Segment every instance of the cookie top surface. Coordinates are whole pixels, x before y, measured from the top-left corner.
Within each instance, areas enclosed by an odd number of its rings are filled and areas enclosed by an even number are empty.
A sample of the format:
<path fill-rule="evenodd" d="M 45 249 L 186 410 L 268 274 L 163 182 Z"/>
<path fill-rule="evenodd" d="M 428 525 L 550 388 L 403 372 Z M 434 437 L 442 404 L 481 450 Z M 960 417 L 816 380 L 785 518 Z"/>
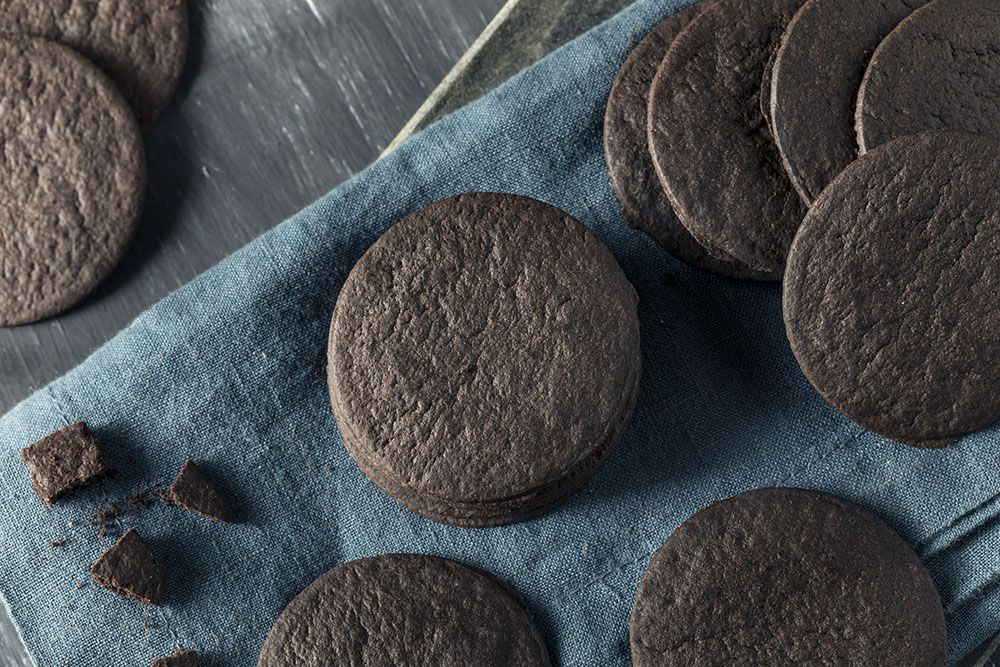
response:
<path fill-rule="evenodd" d="M 191 511 L 221 523 L 234 523 L 234 518 L 225 499 L 215 486 L 199 466 L 189 459 L 165 493 L 173 503 L 186 510 Z"/>
<path fill-rule="evenodd" d="M 125 251 L 139 220 L 145 183 L 145 168 L 141 138 L 128 104 L 106 76 L 82 56 L 57 43 L 35 38 L 0 39 L 0 143 L 4 148 L 0 164 L 0 272 L 0 326 L 23 324 L 55 315 L 74 305 L 111 271 Z"/>
<path fill-rule="evenodd" d="M 796 489 L 761 489 L 711 504 L 682 523 L 654 556 L 640 584 L 631 622 L 632 665 L 769 665 L 773 666 L 850 664 L 943 667 L 948 663 L 944 613 L 932 578 L 910 547 L 883 521 L 862 508 L 823 493 Z"/>
<path fill-rule="evenodd" d="M 92 60 L 111 77 L 130 103 L 144 130 L 148 130 L 167 106 L 181 74 L 185 60 L 188 40 L 188 20 L 185 0 L 0 0 L 0 34 L 37 36 L 63 43 Z"/>
<path fill-rule="evenodd" d="M 675 36 L 703 10 L 710 0 L 703 0 L 672 15 L 655 27 L 635 48 L 620 68 L 608 100 L 604 124 L 604 149 L 612 184 L 626 220 L 630 226 L 644 232 L 671 254 L 693 267 L 736 279 L 758 280 L 781 279 L 745 267 L 733 260 L 718 259 L 692 236 L 678 219 L 667 196 L 658 180 L 649 155 L 647 139 L 647 113 L 649 90 L 657 70 Z"/>
<path fill-rule="evenodd" d="M 500 580 L 447 559 L 423 555 L 391 554 L 353 561 L 330 570 L 307 587 L 286 607 L 269 633 L 259 656 L 258 667 L 317 667 L 331 665 L 350 667 L 374 667 L 400 665 L 437 665 L 441 667 L 464 667 L 468 665 L 548 667 L 547 651 L 520 596 Z"/>
<path fill-rule="evenodd" d="M 786 29 L 776 58 L 771 90 L 772 131 L 791 181 L 805 202 L 811 204 L 827 184 L 858 155 L 855 127 L 855 107 L 859 87 L 872 54 L 886 35 L 926 0 L 809 0 L 796 14 Z"/>
<path fill-rule="evenodd" d="M 615 444 L 608 436 L 620 432 L 623 414 L 629 410 L 641 363 L 635 292 L 608 248 L 591 231 L 567 214 L 542 202 L 514 195 L 475 193 L 445 199 L 415 212 L 388 230 L 358 261 L 340 291 L 330 329 L 328 375 L 333 410 L 341 431 L 370 461 L 415 490 L 457 502 L 494 501 L 517 496 L 565 478 Z"/>
<path fill-rule="evenodd" d="M 648 124 L 650 153 L 660 180 L 682 222 L 695 237 L 717 247 L 753 269 L 781 273 L 790 242 L 805 210 L 785 171 L 760 109 L 759 99 L 764 68 L 786 25 L 802 0 L 716 0 L 676 37 L 659 69 L 650 92 Z"/>
<path fill-rule="evenodd" d="M 830 404 L 871 431 L 902 440 L 932 440 L 957 436 L 983 428 L 1000 418 L 1000 321 L 996 295 L 1000 289 L 1000 193 L 995 186 L 1000 176 L 1000 140 L 982 135 L 941 130 L 898 139 L 868 153 L 840 174 L 814 203 L 793 244 L 784 281 L 784 314 L 788 339 L 804 374 Z"/>
<path fill-rule="evenodd" d="M 103 454 L 98 441 L 91 433 L 85 423 L 81 422 L 62 428 L 21 451 L 21 457 L 29 469 L 35 491 L 45 503 L 52 505 L 60 498 L 74 491 L 102 480 L 107 474 L 103 459 Z"/>
<path fill-rule="evenodd" d="M 92 574 L 98 583 L 114 593 L 128 597 L 150 605 L 159 605 L 163 598 L 167 581 L 167 570 L 157 562 L 152 552 L 136 530 L 132 528 L 99 558 L 91 569 Z"/>
<path fill-rule="evenodd" d="M 998 134 L 1000 126 L 1000 13 L 992 0 L 935 0 L 913 13 L 896 27 L 877 48 L 865 73 L 859 93 L 856 114 L 857 139 L 863 152 L 899 137 L 928 130 L 947 129 Z"/>

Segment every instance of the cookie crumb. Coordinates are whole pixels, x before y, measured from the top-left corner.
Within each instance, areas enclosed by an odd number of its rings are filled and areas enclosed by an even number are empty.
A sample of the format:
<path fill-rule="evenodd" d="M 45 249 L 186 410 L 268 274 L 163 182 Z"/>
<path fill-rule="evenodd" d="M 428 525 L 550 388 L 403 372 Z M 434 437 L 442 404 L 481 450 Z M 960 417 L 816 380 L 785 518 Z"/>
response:
<path fill-rule="evenodd" d="M 157 562 L 152 552 L 134 528 L 129 531 L 101 556 L 91 569 L 92 574 L 97 582 L 112 592 L 155 606 L 161 602 L 167 581 L 167 573 L 165 568 Z"/>
<path fill-rule="evenodd" d="M 84 422 L 77 422 L 49 435 L 21 451 L 21 458 L 29 470 L 34 490 L 42 501 L 52 506 L 62 497 L 102 481 L 107 475 L 99 442 L 92 434 Z"/>
<path fill-rule="evenodd" d="M 201 469 L 193 461 L 188 460 L 166 493 L 172 503 L 186 510 L 191 511 L 221 523 L 234 523 L 234 518 L 224 498 Z"/>

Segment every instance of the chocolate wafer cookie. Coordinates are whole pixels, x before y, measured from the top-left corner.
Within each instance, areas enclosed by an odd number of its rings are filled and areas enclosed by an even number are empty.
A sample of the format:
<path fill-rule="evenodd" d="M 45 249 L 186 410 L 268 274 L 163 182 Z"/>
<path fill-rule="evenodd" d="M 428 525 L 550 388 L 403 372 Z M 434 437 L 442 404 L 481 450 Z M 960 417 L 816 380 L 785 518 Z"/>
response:
<path fill-rule="evenodd" d="M 926 0 L 808 0 L 796 14 L 786 29 L 776 58 L 768 102 L 772 118 L 772 131 L 791 181 L 805 203 L 811 204 L 829 182 L 858 155 L 855 127 L 855 107 L 859 88 L 871 55 L 888 33 Z"/>
<path fill-rule="evenodd" d="M 13 326 L 48 318 L 72 307 L 104 279 L 121 258 L 138 224 L 145 187 L 145 167 L 141 137 L 132 112 L 116 87 L 94 64 L 65 46 L 44 39 L 16 37 L 0 39 L 0 143 L 4 148 L 0 169 L 0 303 L 0 326 Z"/>
<path fill-rule="evenodd" d="M 789 180 L 760 109 L 760 93 L 765 67 L 786 24 L 801 4 L 801 0 L 715 0 L 677 36 L 662 63 L 651 88 L 648 112 L 649 147 L 657 174 L 683 225 L 701 242 L 720 249 L 755 270 L 777 273 L 782 272 L 788 248 L 805 210 Z"/>
<path fill-rule="evenodd" d="M 45 0 L 0 0 L 0 34 L 37 36 L 56 41 L 71 47 L 94 62 L 110 76 L 128 100 L 139 119 L 142 128 L 147 131 L 159 117 L 168 103 L 179 80 L 185 60 L 188 41 L 188 20 L 185 0 L 63 0 L 56 2 Z"/>
<path fill-rule="evenodd" d="M 778 276 L 752 270 L 731 258 L 721 259 L 715 255 L 725 255 L 714 249 L 706 248 L 693 237 L 678 219 L 667 196 L 659 182 L 649 154 L 647 136 L 647 114 L 649 90 L 657 70 L 675 36 L 702 11 L 710 0 L 704 0 L 672 15 L 652 30 L 636 47 L 619 70 L 608 100 L 604 124 L 604 149 L 612 185 L 626 221 L 631 227 L 643 231 L 668 252 L 693 267 L 735 279 L 756 280 L 779 280 Z"/>
<path fill-rule="evenodd" d="M 948 129 L 1000 134 L 1000 13 L 995 2 L 988 0 L 935 0 L 913 13 L 886 37 L 874 54 L 864 76 L 858 96 L 856 123 L 858 142 L 863 152 L 896 138 L 923 131 Z"/>
<path fill-rule="evenodd" d="M 385 233 L 356 264 L 339 295 L 330 329 L 328 377 L 333 410 L 347 449 L 377 484 L 405 505 L 436 520 L 461 525 L 494 525 L 537 515 L 560 503 L 596 471 L 623 433 L 635 404 L 640 368 L 636 294 L 607 247 L 578 221 L 550 205 L 517 195 L 475 193 L 445 199 L 412 214 Z"/>
<path fill-rule="evenodd" d="M 793 244 L 784 280 L 784 316 L 790 345 L 806 377 L 831 405 L 869 430 L 901 441 L 923 441 L 956 437 L 990 425 L 1000 418 L 1000 377 L 995 371 L 1000 360 L 1000 313 L 996 297 L 1000 284 L 998 249 L 1000 245 L 1000 139 L 971 133 L 940 131 L 907 136 L 874 149 L 848 167 L 824 191 L 811 208 Z"/>
<path fill-rule="evenodd" d="M 912 549 L 885 522 L 862 508 L 827 494 L 798 489 L 761 489 L 708 505 L 679 526 L 652 559 L 639 587 L 631 622 L 631 647 L 634 667 L 709 665 L 767 665 L 775 667 L 810 665 L 906 665 L 914 667 L 944 667 L 947 663 L 947 642 L 944 614 L 934 582 Z"/>

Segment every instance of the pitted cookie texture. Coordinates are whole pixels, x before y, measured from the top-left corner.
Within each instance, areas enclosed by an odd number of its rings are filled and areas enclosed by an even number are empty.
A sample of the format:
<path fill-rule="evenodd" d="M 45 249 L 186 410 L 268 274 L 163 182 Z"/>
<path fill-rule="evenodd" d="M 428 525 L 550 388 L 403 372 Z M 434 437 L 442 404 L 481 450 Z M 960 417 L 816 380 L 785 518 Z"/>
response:
<path fill-rule="evenodd" d="M 777 54 L 768 103 L 771 107 L 772 131 L 790 178 L 805 203 L 811 204 L 829 182 L 858 155 L 855 127 L 855 110 L 858 91 L 871 56 L 882 40 L 906 17 L 927 0 L 808 0 L 796 14 L 787 27 Z"/>
<path fill-rule="evenodd" d="M 194 512 L 220 523 L 233 523 L 235 519 L 225 499 L 208 477 L 197 464 L 189 459 L 165 493 L 165 497 L 178 506 L 186 510 Z"/>
<path fill-rule="evenodd" d="M 989 426 L 1000 418 L 1000 376 L 995 371 L 1000 360 L 1000 309 L 996 299 L 1000 282 L 1000 138 L 942 130 L 898 139 L 868 153 L 838 176 L 813 205 L 794 242 L 784 281 L 784 315 L 790 346 L 807 378 L 831 405 L 866 428 L 892 439 L 918 441 L 949 439 Z"/>
<path fill-rule="evenodd" d="M 407 487 L 433 505 L 464 507 L 478 516 L 479 525 L 491 525 L 487 515 L 497 512 L 495 523 L 541 498 L 545 510 L 564 499 L 567 486 L 578 487 L 595 472 L 622 435 L 633 410 L 641 365 L 635 292 L 608 248 L 583 225 L 559 209 L 526 197 L 475 192 L 446 199 L 415 212 L 386 232 L 360 259 L 341 289 L 330 328 L 328 376 L 333 410 L 346 445 L 362 467 L 377 468 L 389 482 Z"/>
<path fill-rule="evenodd" d="M 883 521 L 862 508 L 827 494 L 798 489 L 761 489 L 713 503 L 683 522 L 654 556 L 640 584 L 631 622 L 630 640 L 634 667 L 693 667 L 721 665 L 767 665 L 772 667 L 861 665 L 880 666 L 944 667 L 947 663 L 947 640 L 944 614 L 935 585 L 913 550 Z"/>
<path fill-rule="evenodd" d="M 100 444 L 83 421 L 65 427 L 47 436 L 21 451 L 21 458 L 29 469 L 34 490 L 43 501 L 53 506 L 60 498 L 101 481 L 108 475 L 104 462 L 103 454 Z"/>
<path fill-rule="evenodd" d="M 441 667 L 510 667 L 549 667 L 548 653 L 523 600 L 510 586 L 495 577 L 447 559 L 424 555 L 392 554 L 353 561 L 330 570 L 302 591 L 284 610 L 267 636 L 258 661 L 258 667 L 376 667 L 400 665 L 435 665 Z"/>
<path fill-rule="evenodd" d="M 760 108 L 760 93 L 765 67 L 786 25 L 803 1 L 799 0 L 716 0 L 675 38 L 654 80 L 648 108 L 649 148 L 660 180 L 684 226 L 702 242 L 726 252 L 740 262 L 757 270 L 780 274 L 783 269 L 788 247 L 806 210 L 786 174 Z"/>
<path fill-rule="evenodd" d="M 166 107 L 180 78 L 185 60 L 188 41 L 188 20 L 185 0 L 0 0 L 0 34 L 37 36 L 60 42 L 74 49 L 94 62 L 111 77 L 130 103 L 144 131 L 150 129 Z"/>
<path fill-rule="evenodd" d="M 872 57 L 859 91 L 856 112 L 856 130 L 861 151 L 865 152 L 896 138 L 924 131 L 948 129 L 1000 135 L 1000 13 L 992 0 L 936 0 L 914 12 L 886 37 Z"/>
<path fill-rule="evenodd" d="M 646 233 L 660 246 L 682 261 L 696 268 L 727 277 L 745 280 L 777 280 L 781 278 L 747 268 L 731 258 L 719 259 L 691 235 L 677 217 L 667 196 L 659 182 L 648 151 L 647 130 L 647 112 L 650 86 L 658 68 L 675 36 L 700 13 L 711 0 L 703 0 L 674 14 L 661 23 L 642 39 L 620 68 L 609 97 L 604 122 L 604 149 L 612 185 L 626 221 L 630 226 Z"/>
<path fill-rule="evenodd" d="M 168 577 L 166 569 L 157 562 L 154 555 L 135 528 L 128 531 L 110 548 L 104 552 L 91 569 L 91 573 L 97 583 L 116 594 L 125 596 L 148 605 L 156 606 L 160 604 L 164 595 Z"/>
<path fill-rule="evenodd" d="M 34 38 L 0 38 L 0 194 L 0 327 L 35 322 L 65 311 L 89 293 L 117 264 L 132 237 L 140 216 L 145 184 L 145 167 L 141 137 L 132 112 L 110 79 L 84 57 L 55 42 Z"/>

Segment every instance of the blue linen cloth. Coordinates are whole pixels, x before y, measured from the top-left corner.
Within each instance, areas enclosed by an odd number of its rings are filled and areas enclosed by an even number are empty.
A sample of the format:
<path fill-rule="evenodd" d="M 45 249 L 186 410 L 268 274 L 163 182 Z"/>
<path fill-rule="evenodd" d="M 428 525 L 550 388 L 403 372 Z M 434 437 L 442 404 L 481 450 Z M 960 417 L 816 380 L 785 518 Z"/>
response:
<path fill-rule="evenodd" d="M 946 609 L 953 661 L 1000 626 L 1000 429 L 990 428 L 940 452 L 899 446 L 863 430 L 826 405 L 799 371 L 785 339 L 778 287 L 733 282 L 688 268 L 625 225 L 609 185 L 601 147 L 604 105 L 617 68 L 640 37 L 681 3 L 643 0 L 516 77 L 489 96 L 444 120 L 150 309 L 74 371 L 29 398 L 0 421 L 0 591 L 39 666 L 142 666 L 181 647 L 197 649 L 208 667 L 252 665 L 275 618 L 296 593 L 329 568 L 352 559 L 387 552 L 421 552 L 445 556 L 491 571 L 517 587 L 532 609 L 557 666 L 629 666 L 628 623 L 636 588 L 652 554 L 684 519 L 709 502 L 757 487 L 796 486 L 827 491 L 861 504 L 883 517 L 913 544 L 932 572 Z M 539 519 L 507 527 L 472 530 L 438 525 L 405 510 L 367 480 L 345 451 L 329 407 L 325 376 L 327 329 L 339 288 L 355 261 L 382 232 L 407 213 L 448 195 L 475 190 L 527 194 L 561 207 L 592 228 L 612 248 L 639 295 L 644 370 L 637 410 L 627 433 L 600 472 L 562 507 Z M 18 450 L 52 431 L 85 419 L 100 438 L 117 477 L 48 509 L 35 495 Z M 86 520 L 101 499 L 117 499 L 171 480 L 189 456 L 203 465 L 231 501 L 242 523 L 227 527 L 175 508 L 156 506 L 121 515 L 103 540 Z M 124 528 L 137 526 L 171 576 L 162 608 L 151 608 L 111 594 L 91 581 L 88 568 Z"/>

